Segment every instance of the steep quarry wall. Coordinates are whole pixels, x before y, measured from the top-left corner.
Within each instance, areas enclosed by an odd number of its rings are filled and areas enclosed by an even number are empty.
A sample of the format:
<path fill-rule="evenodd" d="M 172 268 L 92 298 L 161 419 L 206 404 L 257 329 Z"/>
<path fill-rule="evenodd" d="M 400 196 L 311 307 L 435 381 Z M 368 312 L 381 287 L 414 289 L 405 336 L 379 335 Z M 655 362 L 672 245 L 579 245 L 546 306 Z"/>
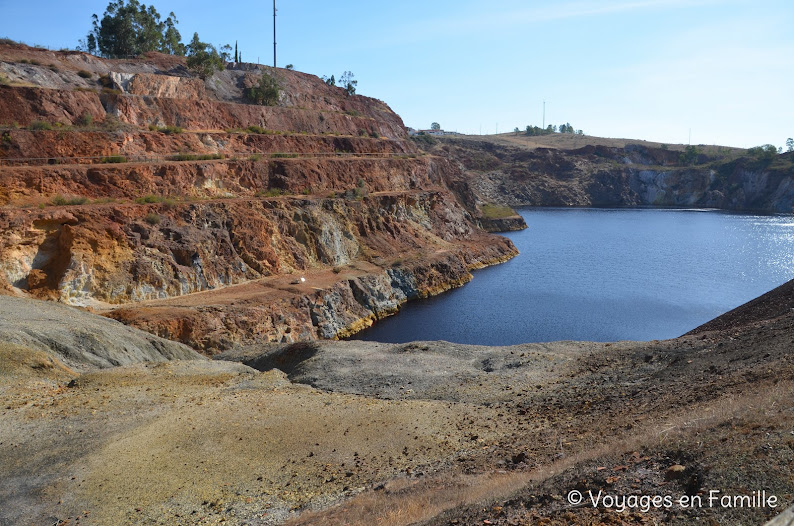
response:
<path fill-rule="evenodd" d="M 512 206 L 663 206 L 716 208 L 735 210 L 792 213 L 794 203 L 794 167 L 789 153 L 771 161 L 763 161 L 747 157 L 710 158 L 702 154 L 694 166 L 681 165 L 680 152 L 630 144 L 623 148 L 590 146 L 574 150 L 561 150 L 541 148 L 532 151 L 480 141 L 445 139 L 433 151 L 438 154 L 444 153 L 459 162 L 469 174 L 467 180 L 473 191 L 483 199 Z"/>
<path fill-rule="evenodd" d="M 464 210 L 454 206 L 454 197 L 443 191 L 419 192 L 372 196 L 361 200 L 280 198 L 147 205 L 143 206 L 107 205 L 78 206 L 48 210 L 22 210 L 2 215 L 0 255 L 0 281 L 6 288 L 14 287 L 42 295 L 56 294 L 62 301 L 85 305 L 95 300 L 116 304 L 181 295 L 218 288 L 266 276 L 340 265 L 402 254 L 418 254 L 429 248 L 452 251 L 465 240 L 480 237 Z"/>
<path fill-rule="evenodd" d="M 401 119 L 379 100 L 349 94 L 309 74 L 234 64 L 204 81 L 190 75 L 181 58 L 152 54 L 137 60 L 111 61 L 76 53 L 51 53 L 20 46 L 0 46 L 0 70 L 10 85 L 0 86 L 0 288 L 8 294 L 25 295 L 89 307 L 124 322 L 211 353 L 241 343 L 344 337 L 395 311 L 409 299 L 435 294 L 469 281 L 471 269 L 504 261 L 517 253 L 509 240 L 481 232 L 456 182 L 463 179 L 456 162 L 420 152 L 406 134 Z M 257 106 L 245 100 L 244 89 L 253 85 L 264 70 L 278 78 L 282 93 L 276 106 Z"/>
<path fill-rule="evenodd" d="M 222 291 L 227 287 L 269 277 L 288 276 L 279 286 L 264 281 L 254 298 L 234 304 L 248 293 L 229 292 L 221 307 L 211 298 L 212 307 L 200 303 L 177 309 L 172 304 L 135 306 L 116 310 L 111 316 L 159 335 L 208 350 L 228 347 L 232 343 L 339 337 L 349 335 L 394 312 L 407 300 L 436 294 L 469 281 L 471 269 L 504 261 L 517 253 L 506 238 L 492 238 L 478 231 L 461 208 L 449 205 L 454 199 L 447 191 L 416 192 L 408 194 L 377 195 L 360 200 L 283 198 L 170 205 L 81 207 L 5 214 L 0 236 L 0 281 L 7 290 L 16 288 L 37 296 L 79 305 L 125 304 L 176 297 L 202 291 Z M 310 275 L 309 288 L 293 286 L 298 276 Z"/>

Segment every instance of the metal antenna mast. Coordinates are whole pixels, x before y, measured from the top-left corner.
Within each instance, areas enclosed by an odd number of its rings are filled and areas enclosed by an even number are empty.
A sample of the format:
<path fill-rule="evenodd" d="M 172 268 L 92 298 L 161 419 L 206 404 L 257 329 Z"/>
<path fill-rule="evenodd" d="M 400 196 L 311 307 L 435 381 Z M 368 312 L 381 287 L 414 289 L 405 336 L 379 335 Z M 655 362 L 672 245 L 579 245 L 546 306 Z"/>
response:
<path fill-rule="evenodd" d="M 546 102 L 544 99 L 543 104 L 543 122 L 542 126 L 544 130 L 545 128 L 545 110 Z"/>
<path fill-rule="evenodd" d="M 276 10 L 276 0 L 273 0 L 273 18 L 274 46 L 274 66 L 272 67 L 276 68 Z"/>

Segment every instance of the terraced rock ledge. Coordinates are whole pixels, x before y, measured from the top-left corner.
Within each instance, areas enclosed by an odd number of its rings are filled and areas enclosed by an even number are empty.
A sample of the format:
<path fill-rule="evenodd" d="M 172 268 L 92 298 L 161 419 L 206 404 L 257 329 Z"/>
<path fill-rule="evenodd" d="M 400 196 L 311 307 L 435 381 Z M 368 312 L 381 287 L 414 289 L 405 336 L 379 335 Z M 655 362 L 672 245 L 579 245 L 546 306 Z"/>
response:
<path fill-rule="evenodd" d="M 209 353 L 247 343 L 337 338 L 349 335 L 398 310 L 404 301 L 441 292 L 471 280 L 469 270 L 504 261 L 518 253 L 509 241 L 479 229 L 477 201 L 461 182 L 462 172 L 456 163 L 420 152 L 406 134 L 402 121 L 383 102 L 326 85 L 317 76 L 238 63 L 204 81 L 190 75 L 181 58 L 155 54 L 133 60 L 105 60 L 77 52 L 48 52 L 19 45 L 1 45 L 0 68 L 10 85 L 0 86 L 0 288 L 8 294 L 52 300 L 82 306 Z M 243 92 L 264 72 L 277 76 L 282 94 L 275 107 L 249 104 Z"/>

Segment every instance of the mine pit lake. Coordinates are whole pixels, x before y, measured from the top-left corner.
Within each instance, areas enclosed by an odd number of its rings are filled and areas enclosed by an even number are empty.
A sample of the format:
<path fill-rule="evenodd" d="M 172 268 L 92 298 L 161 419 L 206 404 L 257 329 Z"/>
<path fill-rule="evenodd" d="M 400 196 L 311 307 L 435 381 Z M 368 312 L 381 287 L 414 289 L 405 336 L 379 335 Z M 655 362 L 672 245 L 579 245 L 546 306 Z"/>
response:
<path fill-rule="evenodd" d="M 504 234 L 512 240 L 522 254 L 506 263 L 473 272 L 474 280 L 463 287 L 432 298 L 406 303 L 399 313 L 356 335 L 354 339 L 398 343 L 420 340 L 444 340 L 458 343 L 496 345 L 566 340 L 617 341 L 674 338 L 794 278 L 794 215 L 749 215 L 710 210 L 625 209 L 519 209 L 529 228 L 523 231 Z"/>

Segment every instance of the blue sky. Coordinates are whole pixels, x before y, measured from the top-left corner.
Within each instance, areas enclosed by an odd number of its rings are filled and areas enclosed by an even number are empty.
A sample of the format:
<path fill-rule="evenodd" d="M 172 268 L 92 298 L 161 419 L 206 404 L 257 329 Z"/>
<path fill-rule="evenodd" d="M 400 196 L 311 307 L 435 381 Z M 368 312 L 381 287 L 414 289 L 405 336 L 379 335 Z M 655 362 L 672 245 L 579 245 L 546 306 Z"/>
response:
<path fill-rule="evenodd" d="M 791 0 L 440 0 L 385 2 L 366 0 L 278 0 L 278 65 L 294 64 L 296 69 L 319 75 L 337 75 L 351 69 L 359 81 L 359 93 L 386 101 L 411 127 L 426 128 L 435 120 L 446 129 L 475 134 L 501 132 L 541 124 L 544 98 L 547 124 L 568 122 L 592 135 L 686 143 L 691 129 L 692 143 L 752 146 L 769 142 L 781 147 L 794 131 L 794 4 Z M 156 0 L 152 3 L 162 15 L 175 11 L 185 41 L 197 30 L 203 40 L 218 44 L 238 41 L 244 60 L 272 64 L 272 1 Z M 90 28 L 91 13 L 102 13 L 109 0 L 42 1 L 0 0 L 0 35 L 53 48 L 74 47 Z"/>

